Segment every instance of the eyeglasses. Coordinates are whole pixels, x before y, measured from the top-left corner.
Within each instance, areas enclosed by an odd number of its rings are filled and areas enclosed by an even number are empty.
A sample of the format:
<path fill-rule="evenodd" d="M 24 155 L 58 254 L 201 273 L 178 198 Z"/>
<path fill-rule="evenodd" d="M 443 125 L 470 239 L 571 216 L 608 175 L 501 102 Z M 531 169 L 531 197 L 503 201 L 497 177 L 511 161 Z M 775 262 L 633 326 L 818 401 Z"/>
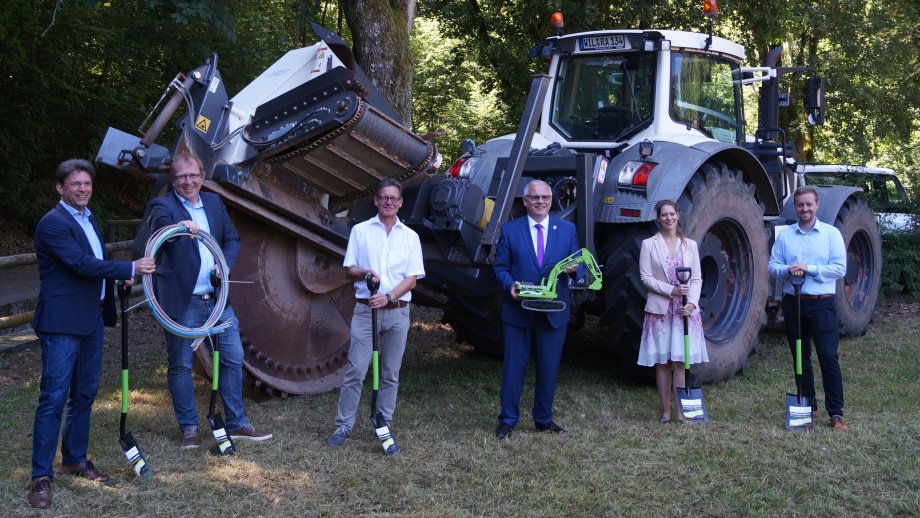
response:
<path fill-rule="evenodd" d="M 183 183 L 187 181 L 193 181 L 199 179 L 204 175 L 199 173 L 200 174 L 192 174 L 178 175 L 174 177 L 174 180 L 179 183 Z"/>
<path fill-rule="evenodd" d="M 525 195 L 524 197 L 532 201 L 549 201 L 553 198 L 552 197 L 551 195 Z"/>
<path fill-rule="evenodd" d="M 86 188 L 91 188 L 94 182 L 90 181 L 82 182 L 72 181 L 74 182 L 67 182 L 67 186 L 74 189 L 83 187 Z"/>
<path fill-rule="evenodd" d="M 382 203 L 390 203 L 394 204 L 399 202 L 403 199 L 401 197 L 385 196 L 376 196 L 376 199 Z"/>

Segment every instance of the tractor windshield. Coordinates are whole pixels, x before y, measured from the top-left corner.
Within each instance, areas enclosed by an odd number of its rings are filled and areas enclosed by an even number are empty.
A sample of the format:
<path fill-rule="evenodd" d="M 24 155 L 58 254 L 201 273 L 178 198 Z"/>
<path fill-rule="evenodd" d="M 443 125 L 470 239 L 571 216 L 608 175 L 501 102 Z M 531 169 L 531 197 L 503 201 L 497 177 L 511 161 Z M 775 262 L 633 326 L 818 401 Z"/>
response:
<path fill-rule="evenodd" d="M 645 122 L 651 119 L 653 102 L 653 92 L 656 57 L 654 53 L 635 53 L 627 55 L 598 55 L 566 58 L 560 63 L 556 79 L 550 124 L 568 140 L 616 140 L 625 137 Z"/>
<path fill-rule="evenodd" d="M 739 65 L 714 59 L 710 56 L 686 53 L 674 52 L 672 56 L 671 71 L 671 84 L 670 115 L 673 120 L 699 130 L 711 138 L 728 143 L 742 142 L 743 136 L 741 126 L 737 121 L 742 120 L 740 87 L 733 81 L 733 77 L 739 77 Z"/>

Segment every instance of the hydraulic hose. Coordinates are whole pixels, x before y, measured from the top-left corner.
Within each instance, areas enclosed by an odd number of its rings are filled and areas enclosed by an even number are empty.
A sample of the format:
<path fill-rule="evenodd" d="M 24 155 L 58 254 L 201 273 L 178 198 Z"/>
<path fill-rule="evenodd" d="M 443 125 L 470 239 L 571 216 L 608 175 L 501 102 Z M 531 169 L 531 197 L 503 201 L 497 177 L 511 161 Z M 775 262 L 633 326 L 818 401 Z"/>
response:
<path fill-rule="evenodd" d="M 189 233 L 187 226 L 176 224 L 161 228 L 152 235 L 146 244 L 145 257 L 155 257 L 161 246 L 168 240 L 185 236 L 190 236 L 200 240 L 214 257 L 217 271 L 220 275 L 220 286 L 217 292 L 217 298 L 214 308 L 206 321 L 200 327 L 192 328 L 181 325 L 170 318 L 159 304 L 154 292 L 153 281 L 153 274 L 147 274 L 142 277 L 142 281 L 144 292 L 154 316 L 163 328 L 175 335 L 186 338 L 194 339 L 191 348 L 195 349 L 210 335 L 219 334 L 231 326 L 232 322 L 228 320 L 218 325 L 217 323 L 226 306 L 229 288 L 228 273 L 229 269 L 219 243 L 208 233 L 201 231 L 197 234 Z"/>

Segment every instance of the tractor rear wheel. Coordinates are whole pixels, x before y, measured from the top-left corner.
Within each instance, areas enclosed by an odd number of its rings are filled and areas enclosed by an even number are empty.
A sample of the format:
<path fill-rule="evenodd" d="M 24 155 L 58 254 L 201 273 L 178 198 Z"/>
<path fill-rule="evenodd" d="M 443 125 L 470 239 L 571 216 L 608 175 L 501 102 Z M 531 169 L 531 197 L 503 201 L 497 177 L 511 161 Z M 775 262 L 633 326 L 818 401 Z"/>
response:
<path fill-rule="evenodd" d="M 744 183 L 739 172 L 720 163 L 704 164 L 692 179 L 677 202 L 681 210 L 680 220 L 684 235 L 698 242 L 699 247 L 703 284 L 700 302 L 709 358 L 710 362 L 693 367 L 694 382 L 709 383 L 729 378 L 745 369 L 748 358 L 758 344 L 758 334 L 764 322 L 769 280 L 767 270 L 768 249 L 767 237 L 762 218 L 763 208 L 756 200 L 752 186 Z M 644 224 L 630 227 L 610 226 L 600 252 L 605 265 L 604 308 L 602 322 L 609 327 L 610 343 L 620 357 L 635 364 L 641 339 L 646 292 L 641 283 L 638 266 L 641 241 L 655 232 L 654 226 Z"/>
<path fill-rule="evenodd" d="M 721 163 L 710 163 L 702 166 L 698 174 L 693 177 L 677 203 L 682 208 L 681 221 L 685 234 L 698 242 L 703 282 L 700 304 L 709 362 L 694 367 L 692 371 L 698 382 L 708 383 L 726 379 L 746 369 L 748 359 L 759 343 L 759 332 L 767 319 L 765 310 L 770 282 L 767 266 L 769 255 L 768 239 L 763 220 L 763 207 L 756 199 L 753 186 L 743 182 L 741 173 Z"/>
<path fill-rule="evenodd" d="M 879 295 L 882 263 L 880 231 L 874 213 L 864 200 L 850 197 L 843 205 L 839 211 L 834 224 L 841 233 L 845 243 L 847 259 L 847 270 L 845 276 L 837 281 L 836 294 L 836 309 L 840 334 L 844 336 L 861 336 L 865 333 L 872 319 Z"/>

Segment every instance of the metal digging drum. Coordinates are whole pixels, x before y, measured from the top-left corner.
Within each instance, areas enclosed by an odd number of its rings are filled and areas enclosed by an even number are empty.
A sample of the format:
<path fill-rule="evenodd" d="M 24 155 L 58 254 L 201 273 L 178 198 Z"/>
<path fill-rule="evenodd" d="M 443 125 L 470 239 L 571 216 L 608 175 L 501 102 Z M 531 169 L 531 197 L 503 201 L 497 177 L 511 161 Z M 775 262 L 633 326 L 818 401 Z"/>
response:
<path fill-rule="evenodd" d="M 350 322 L 355 303 L 353 285 L 345 276 L 340 257 L 334 257 L 313 247 L 310 243 L 271 228 L 238 211 L 231 214 L 245 248 L 232 274 L 233 283 L 230 292 L 230 304 L 239 320 L 244 352 L 244 367 L 260 384 L 284 394 L 312 394 L 332 390 L 340 385 L 347 359 Z M 210 357 L 199 347 L 198 359 L 208 377 L 211 370 Z"/>

